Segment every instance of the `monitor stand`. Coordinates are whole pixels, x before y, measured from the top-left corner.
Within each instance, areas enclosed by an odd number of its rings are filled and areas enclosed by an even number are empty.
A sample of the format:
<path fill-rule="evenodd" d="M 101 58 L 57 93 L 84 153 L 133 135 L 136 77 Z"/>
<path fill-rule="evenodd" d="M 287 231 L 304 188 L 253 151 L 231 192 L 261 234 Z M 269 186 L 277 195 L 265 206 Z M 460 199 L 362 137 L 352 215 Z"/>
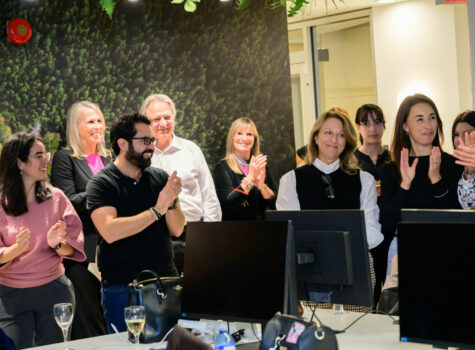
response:
<path fill-rule="evenodd" d="M 335 311 L 334 315 L 339 316 L 346 316 L 350 314 L 344 310 L 344 308 L 343 304 L 334 304 L 336 312 Z"/>

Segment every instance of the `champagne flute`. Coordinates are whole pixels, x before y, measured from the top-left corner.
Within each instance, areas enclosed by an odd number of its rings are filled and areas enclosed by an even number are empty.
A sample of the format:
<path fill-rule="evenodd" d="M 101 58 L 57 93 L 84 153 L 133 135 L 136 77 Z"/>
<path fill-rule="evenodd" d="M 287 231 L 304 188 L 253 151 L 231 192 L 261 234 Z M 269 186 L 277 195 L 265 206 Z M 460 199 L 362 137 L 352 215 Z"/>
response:
<path fill-rule="evenodd" d="M 73 307 L 71 303 L 59 303 L 54 305 L 54 311 L 53 309 L 55 319 L 58 325 L 62 330 L 63 333 L 65 350 L 69 349 L 67 345 L 68 331 L 73 319 Z"/>
<path fill-rule="evenodd" d="M 144 306 L 129 306 L 124 309 L 124 315 L 126 324 L 129 331 L 134 335 L 135 339 L 136 349 L 139 349 L 139 336 L 144 328 L 145 324 L 145 310 Z"/>

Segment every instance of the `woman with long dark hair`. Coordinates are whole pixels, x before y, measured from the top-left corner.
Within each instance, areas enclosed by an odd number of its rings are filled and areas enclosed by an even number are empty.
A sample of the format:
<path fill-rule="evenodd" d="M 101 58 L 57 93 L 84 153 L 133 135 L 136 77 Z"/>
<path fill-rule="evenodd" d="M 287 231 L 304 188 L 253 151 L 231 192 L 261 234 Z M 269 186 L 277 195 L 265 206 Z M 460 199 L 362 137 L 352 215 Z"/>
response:
<path fill-rule="evenodd" d="M 404 99 L 399 107 L 396 118 L 395 128 L 391 150 L 393 160 L 383 171 L 381 181 L 381 223 L 385 231 L 396 233 L 397 222 L 401 220 L 401 208 L 440 209 L 451 209 L 460 208 L 457 196 L 457 185 L 463 169 L 455 163 L 454 157 L 442 151 L 441 145 L 443 141 L 442 123 L 435 103 L 427 96 L 420 94 L 415 94 Z M 388 256 L 388 273 L 392 259 L 396 252 L 396 239 L 392 240 Z"/>
<path fill-rule="evenodd" d="M 35 345 L 44 345 L 62 341 L 62 335 L 53 315 L 53 304 L 65 302 L 74 303 L 74 294 L 72 284 L 64 275 L 63 258 L 84 261 L 82 225 L 72 205 L 62 191 L 46 184 L 46 171 L 49 157 L 41 140 L 34 135 L 22 132 L 13 135 L 4 143 L 0 158 L 0 326 L 14 341 L 17 348 L 26 348 Z"/>
<path fill-rule="evenodd" d="M 361 146 L 355 152 L 358 162 L 360 168 L 369 173 L 375 178 L 376 186 L 376 191 L 378 198 L 378 206 L 380 203 L 380 192 L 381 174 L 383 169 L 390 160 L 390 155 L 388 150 L 383 148 L 382 143 L 382 137 L 385 130 L 385 120 L 383 112 L 379 106 L 372 104 L 364 104 L 358 108 L 355 119 L 356 128 L 360 135 Z M 387 261 L 387 254 L 393 235 L 382 231 L 385 240 L 375 248 L 370 251 L 374 261 L 374 266 L 376 278 L 374 293 L 374 305 L 378 303 L 382 285 L 386 277 Z"/>

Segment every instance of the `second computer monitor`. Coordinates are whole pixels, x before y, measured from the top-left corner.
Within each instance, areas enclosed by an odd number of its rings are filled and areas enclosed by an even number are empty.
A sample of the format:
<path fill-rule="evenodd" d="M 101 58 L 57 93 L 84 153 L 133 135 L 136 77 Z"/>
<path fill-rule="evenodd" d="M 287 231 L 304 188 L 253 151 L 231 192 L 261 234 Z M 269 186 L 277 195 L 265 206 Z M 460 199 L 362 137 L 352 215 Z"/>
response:
<path fill-rule="evenodd" d="M 295 248 L 295 253 L 297 257 L 297 281 L 299 298 L 312 301 L 367 306 L 372 306 L 372 292 L 365 224 L 363 210 L 303 210 L 301 211 L 268 211 L 266 215 L 268 220 L 291 220 L 294 228 Z"/>

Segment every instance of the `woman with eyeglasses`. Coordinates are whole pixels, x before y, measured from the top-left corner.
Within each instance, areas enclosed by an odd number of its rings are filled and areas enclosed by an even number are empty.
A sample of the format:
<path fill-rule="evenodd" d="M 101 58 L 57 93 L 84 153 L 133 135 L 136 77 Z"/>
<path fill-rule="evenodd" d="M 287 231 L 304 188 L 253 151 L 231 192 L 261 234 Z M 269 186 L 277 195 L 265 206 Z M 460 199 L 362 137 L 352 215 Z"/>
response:
<path fill-rule="evenodd" d="M 396 234 L 397 223 L 401 218 L 401 209 L 406 208 L 429 209 L 455 209 L 460 208 L 457 195 L 457 184 L 462 174 L 463 168 L 455 163 L 454 157 L 442 151 L 441 146 L 443 138 L 442 123 L 435 103 L 427 96 L 420 94 L 415 94 L 405 98 L 399 107 L 396 118 L 394 135 L 391 150 L 393 161 L 383 169 L 381 180 L 381 222 L 384 231 Z M 392 241 L 389 249 L 387 275 L 389 275 L 392 261 L 397 251 L 397 236 Z"/>
<path fill-rule="evenodd" d="M 259 136 L 254 122 L 249 118 L 239 118 L 233 122 L 228 133 L 226 145 L 226 157 L 215 165 L 213 177 L 222 212 L 222 220 L 264 220 L 266 209 L 274 209 L 276 186 L 267 163 L 267 156 L 260 153 Z"/>
<path fill-rule="evenodd" d="M 355 120 L 356 128 L 359 133 L 360 137 L 361 146 L 355 151 L 355 155 L 358 160 L 359 167 L 374 176 L 376 183 L 376 191 L 378 198 L 378 206 L 380 203 L 380 186 L 381 174 L 384 167 L 390 160 L 390 155 L 387 149 L 384 149 L 382 145 L 382 138 L 385 128 L 385 120 L 383 112 L 379 106 L 372 104 L 364 104 L 357 109 Z M 393 236 L 382 231 L 384 237 L 384 241 L 370 252 L 374 261 L 376 280 L 374 295 L 374 304 L 376 305 L 379 299 L 381 288 L 386 276 L 387 262 L 387 253 Z"/>
<path fill-rule="evenodd" d="M 88 271 L 88 264 L 95 261 L 97 239 L 98 235 L 94 225 L 86 208 L 86 186 L 90 179 L 110 162 L 110 152 L 106 149 L 104 140 L 105 122 L 101 111 L 96 104 L 86 101 L 73 103 L 68 111 L 66 128 L 67 148 L 59 150 L 54 154 L 51 172 L 51 181 L 53 185 L 61 189 L 73 204 L 82 221 L 85 238 L 84 250 L 87 256 L 87 262 L 79 263 L 72 261 L 65 261 L 66 274 L 74 284 L 76 291 L 76 299 L 78 307 L 73 322 L 71 330 L 71 339 L 78 339 L 107 334 L 100 304 L 100 281 Z"/>
<path fill-rule="evenodd" d="M 83 249 L 84 239 L 81 222 L 72 205 L 62 191 L 45 183 L 47 170 L 48 158 L 43 142 L 33 134 L 21 132 L 13 135 L 4 143 L 0 158 L 0 327 L 12 339 L 18 349 L 54 343 L 62 341 L 62 334 L 54 319 L 53 310 L 54 303 L 74 303 L 74 290 L 72 284 L 64 274 L 63 259 L 82 261 L 86 259 Z"/>
<path fill-rule="evenodd" d="M 380 231 L 379 218 L 379 211 L 376 201 L 376 189 L 374 177 L 367 172 L 359 170 L 354 152 L 357 144 L 356 132 L 348 117 L 340 111 L 333 110 L 325 112 L 318 117 L 311 131 L 308 145 L 308 152 L 305 159 L 305 165 L 289 172 L 281 178 L 276 204 L 277 210 L 343 209 L 364 209 L 368 245 L 371 250 L 382 242 L 383 236 Z"/>
<path fill-rule="evenodd" d="M 464 166 L 464 171 L 458 185 L 458 199 L 463 209 L 475 209 L 475 111 L 465 111 L 457 116 L 453 124 L 452 131 L 452 139 L 454 147 L 454 156 L 457 158 L 456 163 L 460 165 Z"/>

